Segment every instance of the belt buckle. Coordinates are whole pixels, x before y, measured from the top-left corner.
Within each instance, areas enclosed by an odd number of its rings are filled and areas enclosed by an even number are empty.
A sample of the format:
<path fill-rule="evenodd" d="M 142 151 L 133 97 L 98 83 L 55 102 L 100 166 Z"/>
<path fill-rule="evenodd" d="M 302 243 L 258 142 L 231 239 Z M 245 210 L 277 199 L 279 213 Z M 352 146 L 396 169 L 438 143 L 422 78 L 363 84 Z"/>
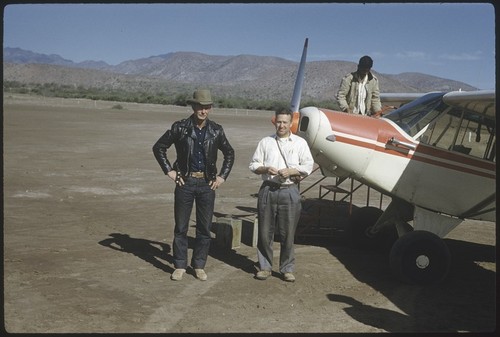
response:
<path fill-rule="evenodd" d="M 189 175 L 192 177 L 197 178 L 204 178 L 204 173 L 202 172 L 193 172 Z"/>

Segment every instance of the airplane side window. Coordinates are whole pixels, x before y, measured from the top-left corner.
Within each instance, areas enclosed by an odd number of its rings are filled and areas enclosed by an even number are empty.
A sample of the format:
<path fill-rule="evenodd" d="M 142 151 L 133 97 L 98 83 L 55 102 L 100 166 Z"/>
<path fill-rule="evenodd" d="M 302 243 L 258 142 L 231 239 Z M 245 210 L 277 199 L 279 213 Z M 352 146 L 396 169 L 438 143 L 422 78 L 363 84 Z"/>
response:
<path fill-rule="evenodd" d="M 487 126 L 481 124 L 487 122 L 479 120 L 477 115 L 470 114 L 466 112 L 454 110 L 450 110 L 446 116 L 437 120 L 422 137 L 425 142 L 437 147 L 466 154 L 491 161 L 495 161 L 495 135 L 494 126 L 490 120 Z"/>
<path fill-rule="evenodd" d="M 446 149 L 450 147 L 452 141 L 450 137 L 451 132 L 449 132 L 452 127 L 453 121 L 451 116 L 445 116 L 439 119 L 434 123 L 434 127 L 430 131 L 429 139 L 428 143 L 440 148 L 444 148 Z"/>
<path fill-rule="evenodd" d="M 462 149 L 468 149 L 466 153 L 479 158 L 493 161 L 495 160 L 494 153 L 495 125 L 491 120 L 486 119 L 482 115 L 474 114 L 464 111 L 463 118 L 459 132 L 454 146 L 459 150 Z"/>
<path fill-rule="evenodd" d="M 491 161 L 496 161 L 496 124 L 495 117 L 489 115 L 486 109 L 483 114 L 473 110 L 463 109 L 444 103 L 442 99 L 443 93 L 430 93 L 416 100 L 406 104 L 382 117 L 391 120 L 409 135 L 420 142 L 451 151 L 459 152 L 479 158 Z"/>
<path fill-rule="evenodd" d="M 485 153 L 485 159 L 495 162 L 496 162 L 496 136 L 494 135 L 492 135 L 491 140 L 492 143 L 490 145 L 489 152 Z"/>
<path fill-rule="evenodd" d="M 426 133 L 421 134 L 419 138 L 416 138 L 417 141 L 418 139 L 421 143 L 430 144 L 430 140 L 432 139 L 434 132 L 436 124 L 436 122 L 432 122 L 434 123 L 429 124 L 429 126 L 425 132 Z"/>
<path fill-rule="evenodd" d="M 483 158 L 484 159 L 492 161 L 496 161 L 496 121 L 491 119 L 481 118 L 480 122 L 479 127 L 476 131 L 476 141 L 482 142 L 480 141 L 485 140 L 485 149 L 484 153 Z"/>
<path fill-rule="evenodd" d="M 460 152 L 466 154 L 471 154 L 472 148 L 470 145 L 471 135 L 473 131 L 473 127 L 469 121 L 463 121 L 458 127 L 456 136 L 449 150 Z"/>

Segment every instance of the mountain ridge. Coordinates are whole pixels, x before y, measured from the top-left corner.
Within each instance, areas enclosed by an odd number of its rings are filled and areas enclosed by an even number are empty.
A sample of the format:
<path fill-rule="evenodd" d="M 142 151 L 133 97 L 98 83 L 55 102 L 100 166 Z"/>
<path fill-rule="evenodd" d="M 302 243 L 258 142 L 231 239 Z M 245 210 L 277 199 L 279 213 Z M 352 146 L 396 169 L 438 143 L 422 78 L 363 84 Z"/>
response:
<path fill-rule="evenodd" d="M 4 81 L 17 81 L 23 83 L 55 83 L 65 85 L 82 86 L 90 88 L 119 88 L 127 90 L 149 90 L 153 92 L 170 91 L 177 87 L 178 91 L 199 87 L 209 87 L 214 89 L 214 94 L 226 97 L 237 97 L 255 99 L 289 99 L 293 90 L 298 63 L 293 61 L 271 56 L 258 56 L 245 54 L 232 56 L 209 55 L 197 52 L 174 52 L 132 60 L 123 61 L 117 65 L 110 65 L 103 61 L 95 61 L 89 60 L 77 63 L 55 54 L 42 54 L 17 48 L 4 47 L 3 51 Z M 311 61 L 306 64 L 303 99 L 318 100 L 333 100 L 342 78 L 348 73 L 356 70 L 356 63 L 345 61 Z M 420 73 L 383 74 L 373 71 L 379 80 L 381 92 L 426 92 L 435 91 L 474 90 L 478 89 L 465 83 Z"/>

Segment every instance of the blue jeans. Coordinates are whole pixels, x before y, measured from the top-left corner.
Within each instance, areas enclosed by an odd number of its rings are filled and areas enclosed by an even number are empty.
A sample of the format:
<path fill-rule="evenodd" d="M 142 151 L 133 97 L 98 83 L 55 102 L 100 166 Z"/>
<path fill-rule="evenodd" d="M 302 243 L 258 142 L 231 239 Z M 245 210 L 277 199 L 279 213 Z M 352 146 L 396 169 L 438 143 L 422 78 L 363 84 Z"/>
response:
<path fill-rule="evenodd" d="M 199 178 L 187 177 L 183 186 L 177 185 L 174 193 L 175 197 L 174 212 L 175 224 L 173 246 L 174 267 L 177 268 L 186 269 L 188 256 L 188 241 L 187 234 L 189 227 L 190 216 L 193 208 L 193 203 L 196 202 L 196 235 L 191 262 L 192 267 L 198 269 L 204 269 L 208 255 L 211 239 L 211 229 L 215 198 L 215 191 L 211 189 L 208 183 L 204 178 Z"/>

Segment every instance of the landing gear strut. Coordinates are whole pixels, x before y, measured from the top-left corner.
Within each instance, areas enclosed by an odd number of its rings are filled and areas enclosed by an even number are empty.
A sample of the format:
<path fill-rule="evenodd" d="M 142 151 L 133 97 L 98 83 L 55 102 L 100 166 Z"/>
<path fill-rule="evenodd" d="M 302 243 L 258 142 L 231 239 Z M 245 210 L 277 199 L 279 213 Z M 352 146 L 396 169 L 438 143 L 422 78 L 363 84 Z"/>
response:
<path fill-rule="evenodd" d="M 351 217 L 349 227 L 351 241 L 355 247 L 363 249 L 388 251 L 397 238 L 397 232 L 395 226 L 390 226 L 382 228 L 373 235 L 370 230 L 382 215 L 383 211 L 381 209 L 374 207 L 368 206 L 355 210 Z"/>

